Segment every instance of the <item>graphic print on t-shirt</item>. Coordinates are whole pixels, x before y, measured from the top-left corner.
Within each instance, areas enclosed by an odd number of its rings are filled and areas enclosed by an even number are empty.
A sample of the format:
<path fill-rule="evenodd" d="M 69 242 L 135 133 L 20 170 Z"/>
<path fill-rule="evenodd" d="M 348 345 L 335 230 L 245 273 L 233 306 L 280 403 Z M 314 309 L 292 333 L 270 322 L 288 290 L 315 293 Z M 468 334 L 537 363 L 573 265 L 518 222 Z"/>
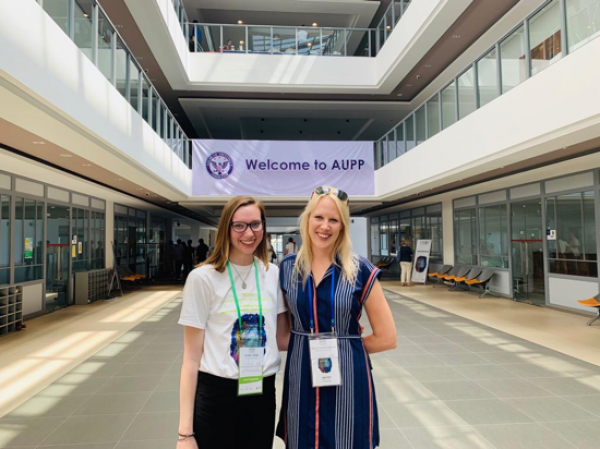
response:
<path fill-rule="evenodd" d="M 239 320 L 235 319 L 232 326 L 230 352 L 232 358 L 239 367 L 239 347 L 238 342 L 242 339 L 244 347 L 265 347 L 266 345 L 267 337 L 265 329 L 265 321 L 263 315 L 263 325 L 259 332 L 259 314 L 246 314 L 241 316 L 242 322 L 242 328 L 240 336 Z"/>

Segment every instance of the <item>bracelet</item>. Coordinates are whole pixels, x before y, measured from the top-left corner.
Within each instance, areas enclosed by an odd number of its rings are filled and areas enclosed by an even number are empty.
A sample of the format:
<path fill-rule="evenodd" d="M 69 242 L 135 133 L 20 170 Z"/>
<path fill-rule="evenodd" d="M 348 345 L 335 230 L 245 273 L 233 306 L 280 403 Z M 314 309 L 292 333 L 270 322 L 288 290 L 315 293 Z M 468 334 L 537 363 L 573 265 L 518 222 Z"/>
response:
<path fill-rule="evenodd" d="M 192 433 L 190 434 L 186 434 L 188 435 L 182 434 L 178 434 L 178 441 L 181 441 L 194 436 L 195 434 L 196 433 Z"/>

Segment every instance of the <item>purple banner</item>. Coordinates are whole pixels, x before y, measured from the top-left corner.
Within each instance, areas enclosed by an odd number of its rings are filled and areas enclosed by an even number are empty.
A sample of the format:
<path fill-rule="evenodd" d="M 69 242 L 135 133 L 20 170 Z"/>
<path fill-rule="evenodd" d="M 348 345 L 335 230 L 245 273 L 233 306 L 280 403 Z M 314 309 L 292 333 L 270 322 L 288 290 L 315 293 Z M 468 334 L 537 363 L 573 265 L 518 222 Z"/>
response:
<path fill-rule="evenodd" d="M 193 196 L 250 194 L 251 195 L 309 195 L 315 187 L 322 185 L 332 185 L 352 195 L 374 195 L 374 159 L 372 142 L 343 142 L 279 141 L 215 140 L 194 140 L 192 144 L 193 152 Z"/>

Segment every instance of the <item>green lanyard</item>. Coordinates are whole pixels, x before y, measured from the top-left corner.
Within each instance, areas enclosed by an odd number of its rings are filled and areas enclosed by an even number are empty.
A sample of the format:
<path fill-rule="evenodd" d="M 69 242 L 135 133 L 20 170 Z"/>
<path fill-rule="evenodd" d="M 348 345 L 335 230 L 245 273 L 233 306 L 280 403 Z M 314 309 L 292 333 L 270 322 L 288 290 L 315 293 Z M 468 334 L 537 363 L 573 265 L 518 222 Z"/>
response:
<path fill-rule="evenodd" d="M 258 272 L 256 261 L 254 258 L 253 262 L 255 274 L 257 294 L 258 298 L 259 312 L 259 338 L 262 339 L 263 321 L 262 306 L 261 293 Z M 231 269 L 230 263 L 228 260 L 227 265 L 228 272 L 233 294 L 237 311 L 239 323 L 239 328 L 240 342 L 243 331 L 241 313 L 237 294 Z"/>

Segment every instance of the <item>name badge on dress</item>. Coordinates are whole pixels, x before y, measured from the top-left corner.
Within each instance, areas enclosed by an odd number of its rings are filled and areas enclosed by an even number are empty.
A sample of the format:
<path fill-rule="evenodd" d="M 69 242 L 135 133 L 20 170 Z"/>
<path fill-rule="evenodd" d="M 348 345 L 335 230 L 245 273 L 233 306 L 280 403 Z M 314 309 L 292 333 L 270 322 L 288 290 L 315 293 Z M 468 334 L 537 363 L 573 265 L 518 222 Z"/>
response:
<path fill-rule="evenodd" d="M 342 382 L 341 375 L 337 335 L 334 333 L 320 333 L 309 336 L 309 345 L 311 366 L 312 382 L 313 387 L 340 386 Z"/>
<path fill-rule="evenodd" d="M 263 372 L 265 347 L 239 347 L 239 369 L 238 396 L 252 395 L 257 394 L 262 394 L 263 390 Z"/>

